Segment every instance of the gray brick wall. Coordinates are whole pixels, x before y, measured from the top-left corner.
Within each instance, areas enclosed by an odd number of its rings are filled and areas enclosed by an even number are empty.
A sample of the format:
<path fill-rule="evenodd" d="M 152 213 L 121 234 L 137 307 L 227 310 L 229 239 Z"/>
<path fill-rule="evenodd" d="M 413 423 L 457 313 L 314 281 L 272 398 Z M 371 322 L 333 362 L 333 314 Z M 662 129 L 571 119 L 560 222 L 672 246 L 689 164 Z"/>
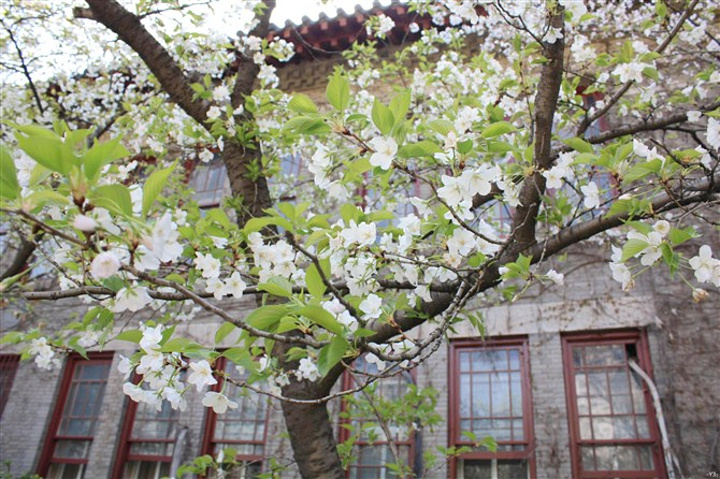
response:
<path fill-rule="evenodd" d="M 11 474 L 16 475 L 21 475 L 27 472 L 34 471 L 40 456 L 48 424 L 55 406 L 57 389 L 59 385 L 62 371 L 58 369 L 50 371 L 40 370 L 31 362 L 21 362 L 18 367 L 11 391 L 0 421 L 0 461 L 8 460 L 11 464 Z"/>

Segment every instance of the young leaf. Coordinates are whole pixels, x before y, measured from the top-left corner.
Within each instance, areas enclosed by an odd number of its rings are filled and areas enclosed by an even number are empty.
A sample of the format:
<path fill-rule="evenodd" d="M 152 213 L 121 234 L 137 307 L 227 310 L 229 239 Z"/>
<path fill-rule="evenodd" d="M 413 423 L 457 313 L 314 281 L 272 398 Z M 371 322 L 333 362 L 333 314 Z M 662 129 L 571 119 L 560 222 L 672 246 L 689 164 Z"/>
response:
<path fill-rule="evenodd" d="M 94 190 L 90 198 L 93 205 L 100 206 L 112 211 L 128 216 L 133 216 L 131 194 L 126 186 L 119 184 L 112 184 L 110 185 L 104 185 L 99 187 Z"/>
<path fill-rule="evenodd" d="M 302 94 L 297 94 L 288 102 L 288 108 L 292 111 L 302 114 L 313 114 L 318 112 L 317 107 L 313 101 L 306 95 Z"/>
<path fill-rule="evenodd" d="M 330 343 L 322 348 L 319 353 L 317 362 L 319 374 L 324 377 L 343 357 L 348 349 L 349 345 L 345 339 L 339 336 L 337 336 L 332 339 Z"/>
<path fill-rule="evenodd" d="M 162 191 L 170 175 L 175 170 L 176 162 L 171 167 L 156 171 L 152 174 L 150 176 L 145 183 L 143 190 L 142 207 L 142 215 L 145 217 L 149 211 L 151 206 Z"/>
<path fill-rule="evenodd" d="M 322 298 L 326 290 L 326 287 L 316 266 L 313 263 L 306 271 L 306 275 L 305 279 L 308 290 L 313 297 L 318 298 Z"/>
<path fill-rule="evenodd" d="M 258 329 L 268 331 L 272 329 L 288 312 L 288 307 L 285 305 L 267 305 L 256 309 L 249 314 L 246 319 L 247 324 Z"/>
<path fill-rule="evenodd" d="M 103 142 L 96 142 L 85 154 L 82 159 L 86 178 L 92 182 L 96 181 L 103 166 L 117 159 L 129 156 L 129 152 L 120 142 L 122 138 L 119 137 Z"/>
<path fill-rule="evenodd" d="M 336 72 L 330 79 L 326 89 L 326 95 L 329 103 L 335 108 L 340 111 L 343 111 L 348 105 L 350 97 L 348 80 L 340 72 Z"/>
<path fill-rule="evenodd" d="M 0 196 L 4 197 L 11 200 L 16 199 L 20 191 L 20 187 L 17 178 L 17 171 L 13 160 L 8 151 L 0 144 Z"/>
<path fill-rule="evenodd" d="M 395 119 L 391 110 L 376 99 L 375 99 L 372 110 L 372 119 L 374 124 L 383 135 L 387 135 L 392 129 L 395 123 Z"/>
<path fill-rule="evenodd" d="M 508 122 L 504 121 L 499 121 L 488 126 L 482 131 L 481 136 L 485 138 L 490 138 L 502 135 L 511 132 L 516 131 L 516 129 L 513 125 Z"/>
<path fill-rule="evenodd" d="M 222 342 L 228 335 L 236 329 L 235 325 L 229 322 L 224 322 L 220 327 L 216 333 L 215 338 L 215 343 L 218 344 Z"/>
<path fill-rule="evenodd" d="M 321 326 L 327 330 L 337 335 L 343 335 L 343 326 L 326 310 L 319 306 L 311 305 L 307 305 L 301 309 L 300 308 L 299 314 L 306 317 L 315 323 Z"/>
<path fill-rule="evenodd" d="M 288 298 L 292 297 L 292 286 L 288 280 L 282 277 L 274 276 L 268 280 L 268 282 L 259 284 L 258 287 L 259 290 L 265 291 L 273 295 Z"/>

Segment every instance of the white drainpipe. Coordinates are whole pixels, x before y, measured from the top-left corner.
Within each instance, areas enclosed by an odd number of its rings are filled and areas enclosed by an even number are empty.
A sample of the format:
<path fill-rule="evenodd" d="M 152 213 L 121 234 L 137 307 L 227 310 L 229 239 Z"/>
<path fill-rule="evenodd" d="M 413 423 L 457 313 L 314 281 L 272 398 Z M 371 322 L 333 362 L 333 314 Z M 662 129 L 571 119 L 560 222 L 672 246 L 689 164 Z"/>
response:
<path fill-rule="evenodd" d="M 665 464 L 668 475 L 668 479 L 676 479 L 675 468 L 680 478 L 684 479 L 684 477 L 677 458 L 672 451 L 668 437 L 666 425 L 658 391 L 653 381 L 637 363 L 634 359 L 629 359 L 628 364 L 633 371 L 638 374 L 647 385 L 651 393 L 661 435 Z"/>

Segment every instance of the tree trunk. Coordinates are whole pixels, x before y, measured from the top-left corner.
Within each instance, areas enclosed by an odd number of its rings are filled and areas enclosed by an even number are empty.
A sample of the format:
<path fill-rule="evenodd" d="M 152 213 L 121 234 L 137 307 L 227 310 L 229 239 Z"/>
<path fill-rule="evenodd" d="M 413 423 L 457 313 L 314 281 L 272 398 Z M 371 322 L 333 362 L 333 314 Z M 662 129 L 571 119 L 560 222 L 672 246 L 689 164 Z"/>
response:
<path fill-rule="evenodd" d="M 238 213 L 237 223 L 242 227 L 249 218 L 264 216 L 263 210 L 272 206 L 272 200 L 270 196 L 267 180 L 264 175 L 260 174 L 254 179 L 250 177 L 248 166 L 256 162 L 261 169 L 259 145 L 252 145 L 258 149 L 251 150 L 232 140 L 227 140 L 225 144 L 222 157 L 227 169 L 232 195 L 235 199 L 242 199 L 242 208 Z"/>
<path fill-rule="evenodd" d="M 281 405 L 295 460 L 302 477 L 308 479 L 345 479 L 346 475 L 338 453 L 333 424 L 329 416 L 326 402 L 311 404 L 301 404 L 283 401 Z M 318 381 L 312 382 L 305 380 L 298 382 L 292 372 L 298 368 L 298 361 L 286 362 L 286 353 L 297 344 L 277 342 L 272 353 L 278 358 L 280 367 L 286 372 L 291 379 L 289 384 L 283 388 L 283 397 L 310 400 L 321 398 L 328 395 L 333 386 L 342 375 L 344 368 L 341 364 L 336 365 L 325 377 Z"/>
<path fill-rule="evenodd" d="M 326 403 L 314 404 L 302 404 L 283 402 L 282 407 L 286 425 L 289 435 L 294 457 L 302 477 L 308 479 L 345 479 L 345 473 L 337 449 L 337 444 L 334 434 L 332 423 L 329 416 Z M 318 388 L 306 381 L 294 382 L 284 388 L 284 394 L 294 398 L 312 399 L 314 397 L 321 397 L 325 394 L 319 394 Z"/>

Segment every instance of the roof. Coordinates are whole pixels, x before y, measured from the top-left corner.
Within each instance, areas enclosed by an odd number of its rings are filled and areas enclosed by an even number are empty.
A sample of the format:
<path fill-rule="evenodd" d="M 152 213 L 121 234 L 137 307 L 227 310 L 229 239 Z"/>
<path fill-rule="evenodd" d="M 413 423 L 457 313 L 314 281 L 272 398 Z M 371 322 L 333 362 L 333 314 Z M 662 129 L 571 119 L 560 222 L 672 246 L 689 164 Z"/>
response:
<path fill-rule="evenodd" d="M 339 8 L 334 18 L 321 13 L 317 20 L 312 20 L 305 16 L 299 25 L 288 20 L 283 27 L 274 26 L 268 35 L 268 40 L 278 37 L 294 44 L 295 54 L 288 64 L 336 55 L 357 42 L 363 43 L 370 39 L 365 29 L 365 21 L 372 16 L 383 14 L 391 18 L 396 24 L 383 40 L 384 44 L 400 44 L 417 40 L 420 36 L 419 31 L 414 33 L 410 31 L 410 24 L 415 23 L 422 29 L 431 28 L 431 17 L 409 11 L 409 7 L 405 2 L 394 1 L 385 7 L 376 1 L 371 7 L 366 9 L 359 5 L 349 12 Z"/>

